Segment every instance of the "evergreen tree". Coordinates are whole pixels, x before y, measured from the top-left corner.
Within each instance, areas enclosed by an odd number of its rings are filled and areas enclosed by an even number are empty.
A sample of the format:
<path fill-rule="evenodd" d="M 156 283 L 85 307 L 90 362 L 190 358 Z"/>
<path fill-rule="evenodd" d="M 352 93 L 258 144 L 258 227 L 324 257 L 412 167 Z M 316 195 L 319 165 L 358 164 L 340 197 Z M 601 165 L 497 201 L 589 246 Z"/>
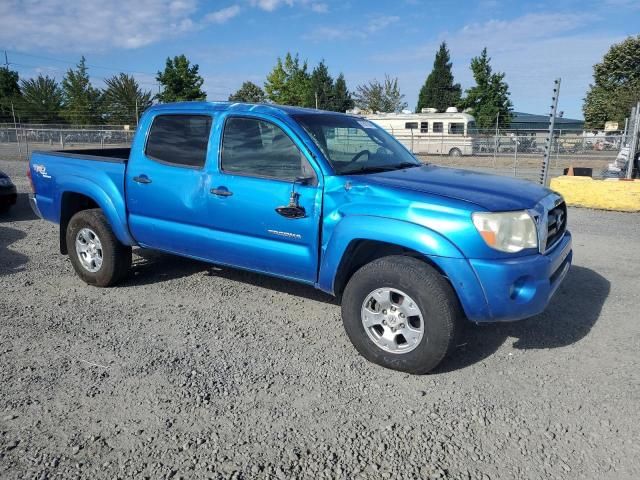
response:
<path fill-rule="evenodd" d="M 446 43 L 442 42 L 436 55 L 432 69 L 420 91 L 416 108 L 416 112 L 420 112 L 424 108 L 435 108 L 439 111 L 444 111 L 451 106 L 456 106 L 460 103 L 461 95 L 461 85 L 453 82 L 452 65 Z"/>
<path fill-rule="evenodd" d="M 265 84 L 265 90 L 268 100 L 276 104 L 308 107 L 312 106 L 310 93 L 311 89 L 310 76 L 307 70 L 307 61 L 301 63 L 297 53 L 294 57 L 288 52 L 283 62 L 279 56 L 276 65 L 268 75 Z"/>
<path fill-rule="evenodd" d="M 594 83 L 590 87 L 584 100 L 583 109 L 585 120 L 585 126 L 589 128 L 603 128 L 606 121 L 617 121 L 619 126 L 623 126 L 625 117 L 629 115 L 630 110 L 640 98 L 640 35 L 633 37 L 629 37 L 621 43 L 612 45 L 605 55 L 602 62 L 594 65 Z"/>
<path fill-rule="evenodd" d="M 407 104 L 404 100 L 404 95 L 400 93 L 397 78 L 392 78 L 385 74 L 385 81 L 382 83 L 375 79 L 366 84 L 357 87 L 355 95 L 355 105 L 362 109 L 373 112 L 384 112 L 389 113 L 394 112 L 398 112 L 406 108 Z"/>
<path fill-rule="evenodd" d="M 335 81 L 333 90 L 331 110 L 343 113 L 354 107 L 354 102 L 348 88 L 343 74 L 341 72 Z"/>
<path fill-rule="evenodd" d="M 311 74 L 310 79 L 309 97 L 306 102 L 321 110 L 332 110 L 333 104 L 334 86 L 334 82 L 323 59 L 314 69 Z"/>
<path fill-rule="evenodd" d="M 39 74 L 37 78 L 21 81 L 22 101 L 22 107 L 27 120 L 34 123 L 51 123 L 60 121 L 60 113 L 62 109 L 63 99 L 63 93 L 61 88 L 54 78 Z"/>
<path fill-rule="evenodd" d="M 474 57 L 471 61 L 471 67 L 476 85 L 467 90 L 467 95 L 462 101 L 463 107 L 470 109 L 479 128 L 495 128 L 497 118 L 500 127 L 507 128 L 510 124 L 512 106 L 508 85 L 504 80 L 505 73 L 493 73 L 490 64 L 490 57 L 486 54 L 488 49 L 484 48 L 479 57 Z"/>
<path fill-rule="evenodd" d="M 265 101 L 265 92 L 257 85 L 249 81 L 245 81 L 242 85 L 237 91 L 229 96 L 229 101 L 237 102 L 256 103 L 261 103 Z"/>
<path fill-rule="evenodd" d="M 123 73 L 121 73 L 105 80 L 106 88 L 103 99 L 106 119 L 109 124 L 120 124 L 137 125 L 137 121 L 142 112 L 152 105 L 152 95 L 150 91 L 143 91 L 134 77 Z"/>
<path fill-rule="evenodd" d="M 0 122 L 13 122 L 12 105 L 16 109 L 20 99 L 19 78 L 18 72 L 10 70 L 7 68 L 0 68 Z"/>
<path fill-rule="evenodd" d="M 173 58 L 167 58 L 165 68 L 163 72 L 158 72 L 156 78 L 162 87 L 161 92 L 155 96 L 159 101 L 164 103 L 182 101 L 206 100 L 206 94 L 201 88 L 205 80 L 199 74 L 199 65 L 195 63 L 192 67 L 185 55 L 180 55 Z"/>
<path fill-rule="evenodd" d="M 87 125 L 100 123 L 101 119 L 100 110 L 101 95 L 99 90 L 91 86 L 84 55 L 74 70 L 69 68 L 62 82 L 63 100 L 62 117 L 70 123 L 78 125 Z"/>

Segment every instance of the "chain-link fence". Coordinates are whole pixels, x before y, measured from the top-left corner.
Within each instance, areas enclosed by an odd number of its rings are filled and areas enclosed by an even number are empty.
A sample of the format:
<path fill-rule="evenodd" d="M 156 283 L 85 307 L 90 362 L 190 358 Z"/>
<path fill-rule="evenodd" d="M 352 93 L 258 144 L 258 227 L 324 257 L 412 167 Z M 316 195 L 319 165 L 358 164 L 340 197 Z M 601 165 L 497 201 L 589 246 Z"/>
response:
<path fill-rule="evenodd" d="M 540 175 L 547 132 L 498 132 L 478 133 L 469 135 L 435 134 L 426 135 L 394 133 L 395 137 L 422 159 L 434 164 L 485 171 L 498 174 L 519 177 L 537 181 Z M 583 174 L 588 174 L 597 179 L 607 175 L 609 164 L 614 163 L 619 152 L 626 140 L 622 134 L 563 133 L 557 131 L 552 140 L 550 158 L 550 175 L 555 176 L 563 174 L 565 170 L 571 167 Z"/>
<path fill-rule="evenodd" d="M 546 132 L 524 133 L 520 132 L 480 133 L 469 135 L 414 135 L 394 132 L 394 136 L 425 161 L 435 164 L 484 171 L 504 175 L 520 177 L 534 181 L 538 181 L 542 162 Z M 121 127 L 47 128 L 37 125 L 23 125 L 16 128 L 0 126 L 0 158 L 26 159 L 32 150 L 54 150 L 127 146 L 131 143 L 135 130 Z M 624 141 L 623 134 L 564 133 L 557 132 L 552 141 L 550 168 L 550 176 L 562 175 L 568 167 L 584 169 L 595 178 L 606 176 L 609 164 L 614 163 Z"/>
<path fill-rule="evenodd" d="M 26 159 L 32 150 L 62 150 L 72 148 L 87 148 L 123 146 L 129 146 L 136 131 L 125 129 L 121 126 L 117 128 L 40 128 L 40 126 L 24 125 L 16 127 L 0 127 L 0 156 L 5 156 L 13 158 Z"/>

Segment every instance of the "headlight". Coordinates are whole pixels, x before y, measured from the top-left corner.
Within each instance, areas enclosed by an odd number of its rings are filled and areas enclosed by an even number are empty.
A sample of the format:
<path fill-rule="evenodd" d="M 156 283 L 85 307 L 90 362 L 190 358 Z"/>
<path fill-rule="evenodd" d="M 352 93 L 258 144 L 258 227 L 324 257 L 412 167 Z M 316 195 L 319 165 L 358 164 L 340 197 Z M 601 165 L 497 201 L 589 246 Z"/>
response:
<path fill-rule="evenodd" d="M 498 213 L 484 212 L 477 212 L 472 214 L 473 223 L 487 245 L 499 251 L 515 253 L 528 248 L 537 248 L 538 244 L 536 224 L 530 214 L 526 211 L 515 211 L 513 212 L 502 212 Z"/>

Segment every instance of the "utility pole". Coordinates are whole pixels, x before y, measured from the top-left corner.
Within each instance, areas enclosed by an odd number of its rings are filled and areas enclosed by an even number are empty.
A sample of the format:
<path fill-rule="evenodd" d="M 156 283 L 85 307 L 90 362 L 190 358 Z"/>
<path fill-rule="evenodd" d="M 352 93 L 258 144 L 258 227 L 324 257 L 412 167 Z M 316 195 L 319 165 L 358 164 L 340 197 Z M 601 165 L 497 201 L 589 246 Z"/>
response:
<path fill-rule="evenodd" d="M 544 186 L 548 186 L 548 174 L 552 143 L 554 132 L 556 114 L 560 89 L 561 79 L 557 78 L 554 82 L 554 85 L 550 117 L 548 134 L 545 141 L 544 157 L 539 182 Z"/>
<path fill-rule="evenodd" d="M 138 100 L 136 96 L 135 102 L 135 106 L 136 124 L 136 131 L 138 127 L 139 118 L 138 105 Z"/>
<path fill-rule="evenodd" d="M 317 111 L 318 109 L 318 94 L 316 90 L 315 95 L 315 107 Z"/>

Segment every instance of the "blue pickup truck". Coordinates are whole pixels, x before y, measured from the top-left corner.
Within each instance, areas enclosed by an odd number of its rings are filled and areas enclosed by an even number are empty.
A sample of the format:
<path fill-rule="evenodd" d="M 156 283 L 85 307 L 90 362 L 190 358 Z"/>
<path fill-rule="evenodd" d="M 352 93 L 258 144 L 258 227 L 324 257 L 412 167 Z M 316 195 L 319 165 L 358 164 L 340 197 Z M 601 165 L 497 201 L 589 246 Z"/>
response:
<path fill-rule="evenodd" d="M 525 181 L 422 164 L 403 146 L 374 123 L 357 116 L 283 106 L 230 103 L 189 102 L 154 106 L 144 113 L 130 148 L 32 153 L 29 169 L 33 190 L 30 203 L 38 216 L 59 224 L 60 252 L 68 255 L 76 273 L 88 284 L 103 287 L 114 285 L 128 274 L 134 245 L 306 283 L 340 298 L 345 331 L 358 351 L 369 360 L 389 368 L 420 374 L 435 368 L 455 344 L 455 334 L 464 318 L 475 323 L 524 319 L 542 312 L 568 271 L 572 258 L 571 236 L 567 229 L 567 212 L 562 197 L 547 189 Z"/>

